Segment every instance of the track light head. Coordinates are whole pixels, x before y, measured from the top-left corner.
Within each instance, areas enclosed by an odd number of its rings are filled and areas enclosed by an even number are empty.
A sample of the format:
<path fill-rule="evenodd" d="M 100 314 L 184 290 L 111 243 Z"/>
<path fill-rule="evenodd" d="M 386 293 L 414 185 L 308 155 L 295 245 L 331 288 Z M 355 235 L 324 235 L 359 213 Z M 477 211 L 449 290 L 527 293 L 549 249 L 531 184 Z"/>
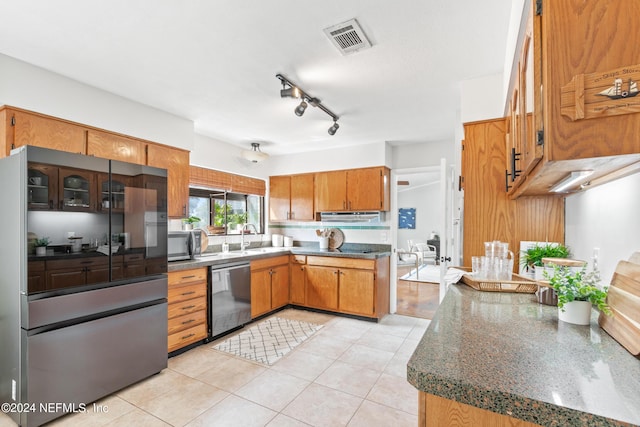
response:
<path fill-rule="evenodd" d="M 332 136 L 335 134 L 339 127 L 339 125 L 336 120 L 331 127 L 328 130 L 329 135 L 333 135 Z"/>
<path fill-rule="evenodd" d="M 303 115 L 308 105 L 304 100 L 295 108 L 295 114 L 300 117 Z"/>
<path fill-rule="evenodd" d="M 280 94 L 282 98 L 289 97 L 298 98 L 302 97 L 300 91 L 297 87 L 293 86 L 295 87 L 284 88 L 284 84 L 282 90 L 281 88 Z"/>

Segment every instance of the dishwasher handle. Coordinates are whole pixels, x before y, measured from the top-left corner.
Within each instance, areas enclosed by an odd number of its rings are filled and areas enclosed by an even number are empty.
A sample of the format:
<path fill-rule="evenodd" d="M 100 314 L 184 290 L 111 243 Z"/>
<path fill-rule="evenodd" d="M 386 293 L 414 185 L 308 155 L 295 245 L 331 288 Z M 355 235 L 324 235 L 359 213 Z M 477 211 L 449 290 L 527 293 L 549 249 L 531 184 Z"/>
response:
<path fill-rule="evenodd" d="M 211 266 L 210 268 L 212 272 L 216 271 L 229 270 L 244 268 L 249 268 L 250 264 L 246 262 L 241 262 L 243 263 L 235 263 L 225 264 L 217 266 Z"/>

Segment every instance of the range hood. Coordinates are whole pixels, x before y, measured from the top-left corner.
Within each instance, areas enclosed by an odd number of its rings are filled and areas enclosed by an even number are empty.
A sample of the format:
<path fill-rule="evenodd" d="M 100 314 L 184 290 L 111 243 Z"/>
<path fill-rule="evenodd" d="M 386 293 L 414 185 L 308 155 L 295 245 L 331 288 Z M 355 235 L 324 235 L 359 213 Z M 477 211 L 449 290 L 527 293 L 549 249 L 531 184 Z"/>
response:
<path fill-rule="evenodd" d="M 376 222 L 384 222 L 384 212 L 379 212 L 324 212 L 320 213 L 320 221 L 325 222 L 365 222 L 369 223 Z"/>

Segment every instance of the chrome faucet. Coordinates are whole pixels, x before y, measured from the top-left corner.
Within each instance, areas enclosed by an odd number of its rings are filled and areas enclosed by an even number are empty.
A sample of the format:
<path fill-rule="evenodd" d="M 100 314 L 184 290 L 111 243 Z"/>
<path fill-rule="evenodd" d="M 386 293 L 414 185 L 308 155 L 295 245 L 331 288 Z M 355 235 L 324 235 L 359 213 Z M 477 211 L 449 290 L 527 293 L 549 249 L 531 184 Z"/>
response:
<path fill-rule="evenodd" d="M 245 232 L 244 234 L 245 229 L 251 228 L 252 227 L 256 235 L 259 234 L 255 225 L 250 223 L 245 223 L 241 229 L 241 251 L 244 251 L 246 247 L 250 246 L 250 242 L 245 243 L 244 238 Z"/>

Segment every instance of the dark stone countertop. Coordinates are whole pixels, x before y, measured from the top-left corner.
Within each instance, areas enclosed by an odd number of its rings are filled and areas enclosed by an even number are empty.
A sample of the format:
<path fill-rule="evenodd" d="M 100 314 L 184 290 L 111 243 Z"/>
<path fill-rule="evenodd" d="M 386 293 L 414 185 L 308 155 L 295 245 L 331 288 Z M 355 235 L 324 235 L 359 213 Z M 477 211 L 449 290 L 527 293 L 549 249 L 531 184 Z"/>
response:
<path fill-rule="evenodd" d="M 391 255 L 391 249 L 390 245 L 357 244 L 344 244 L 341 248 L 337 249 L 321 250 L 317 243 L 313 244 L 303 244 L 291 247 L 257 247 L 249 248 L 244 251 L 236 250 L 225 253 L 219 252 L 209 252 L 198 257 L 194 260 L 168 262 L 168 271 L 175 271 L 206 266 L 213 266 L 276 256 L 293 254 L 298 255 L 323 256 L 350 258 L 354 258 L 375 259 Z"/>
<path fill-rule="evenodd" d="M 640 425 L 640 360 L 629 353 L 597 324 L 598 311 L 593 310 L 590 326 L 578 326 L 558 321 L 556 307 L 537 304 L 534 294 L 486 292 L 477 291 L 463 284 L 451 285 L 435 316 L 407 365 L 407 379 L 416 389 L 438 396 L 544 426 L 599 426 Z"/>

